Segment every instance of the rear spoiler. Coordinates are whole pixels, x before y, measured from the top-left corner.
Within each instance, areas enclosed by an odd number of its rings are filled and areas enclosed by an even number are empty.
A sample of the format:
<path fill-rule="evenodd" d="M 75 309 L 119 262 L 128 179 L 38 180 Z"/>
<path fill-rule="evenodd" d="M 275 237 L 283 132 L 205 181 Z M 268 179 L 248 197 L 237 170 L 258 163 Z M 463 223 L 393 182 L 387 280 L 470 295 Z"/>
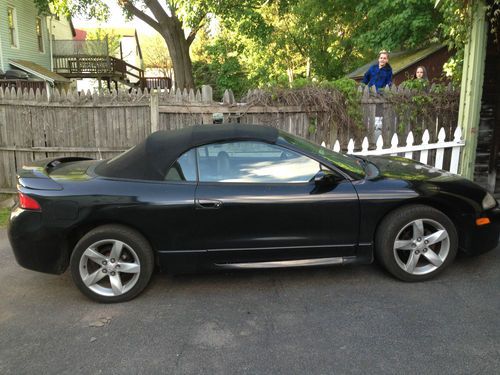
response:
<path fill-rule="evenodd" d="M 92 158 L 80 157 L 60 157 L 58 158 L 54 158 L 42 159 L 33 161 L 28 164 L 23 166 L 18 172 L 17 178 L 18 180 L 18 184 L 25 188 L 37 190 L 62 190 L 62 186 L 50 178 L 49 174 L 51 170 L 60 165 L 66 163 L 87 160 L 92 160 Z"/>

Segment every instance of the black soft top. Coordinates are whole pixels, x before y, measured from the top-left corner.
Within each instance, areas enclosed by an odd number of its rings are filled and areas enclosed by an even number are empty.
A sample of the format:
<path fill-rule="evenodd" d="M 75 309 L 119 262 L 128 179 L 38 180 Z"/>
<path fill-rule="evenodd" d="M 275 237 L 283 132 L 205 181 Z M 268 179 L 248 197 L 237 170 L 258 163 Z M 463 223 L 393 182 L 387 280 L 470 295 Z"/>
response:
<path fill-rule="evenodd" d="M 109 177 L 152 180 L 163 180 L 169 167 L 185 152 L 192 148 L 211 143 L 238 140 L 257 140 L 275 144 L 278 137 L 278 130 L 272 127 L 259 125 L 225 124 L 223 125 L 200 125 L 190 126 L 179 130 L 163 131 L 158 131 L 152 134 L 136 146 L 114 158 L 106 160 L 96 168 L 96 173 L 102 176 Z"/>

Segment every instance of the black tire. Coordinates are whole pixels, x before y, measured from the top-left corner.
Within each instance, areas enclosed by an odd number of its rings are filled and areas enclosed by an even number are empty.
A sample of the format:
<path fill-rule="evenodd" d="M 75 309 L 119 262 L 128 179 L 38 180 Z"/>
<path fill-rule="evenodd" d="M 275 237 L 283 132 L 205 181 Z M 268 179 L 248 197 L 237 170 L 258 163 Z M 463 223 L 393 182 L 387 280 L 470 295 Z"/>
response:
<path fill-rule="evenodd" d="M 142 235 L 133 229 L 120 225 L 103 225 L 92 230 L 80 239 L 75 247 L 70 259 L 70 267 L 73 280 L 76 285 L 84 295 L 97 302 L 106 303 L 124 302 L 132 299 L 142 292 L 149 282 L 154 268 L 154 256 L 150 245 Z M 97 254 L 88 249 L 91 245 Z M 118 258 L 114 259 L 112 254 L 118 254 Z M 85 278 L 90 285 L 84 282 Z"/>
<path fill-rule="evenodd" d="M 377 229 L 375 241 L 375 256 L 379 263 L 394 276 L 403 281 L 424 281 L 439 275 L 454 259 L 457 253 L 458 243 L 458 235 L 454 224 L 445 214 L 434 208 L 424 205 L 411 205 L 399 208 L 388 214 L 382 221 Z M 433 244 L 424 244 L 433 242 L 428 235 L 445 230 L 441 236 L 435 235 L 440 238 L 447 234 L 447 238 Z M 416 258 L 416 263 L 409 260 L 412 255 Z M 422 231 L 424 235 L 416 238 Z M 435 259 L 434 255 L 438 255 L 439 259 Z M 405 244 L 399 248 L 400 244 Z M 433 227 L 436 231 L 432 232 Z"/>

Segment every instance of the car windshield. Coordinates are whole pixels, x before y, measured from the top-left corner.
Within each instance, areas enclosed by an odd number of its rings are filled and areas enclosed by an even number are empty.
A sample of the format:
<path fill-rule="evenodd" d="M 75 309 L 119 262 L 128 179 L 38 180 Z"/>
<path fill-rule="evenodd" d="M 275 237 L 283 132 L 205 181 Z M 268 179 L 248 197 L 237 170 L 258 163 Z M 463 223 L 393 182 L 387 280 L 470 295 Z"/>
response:
<path fill-rule="evenodd" d="M 343 154 L 335 152 L 324 147 L 315 144 L 303 138 L 299 137 L 281 131 L 279 136 L 281 140 L 296 147 L 309 153 L 314 154 L 326 159 L 354 178 L 362 178 L 366 175 L 363 167 L 363 163 L 360 159 Z"/>

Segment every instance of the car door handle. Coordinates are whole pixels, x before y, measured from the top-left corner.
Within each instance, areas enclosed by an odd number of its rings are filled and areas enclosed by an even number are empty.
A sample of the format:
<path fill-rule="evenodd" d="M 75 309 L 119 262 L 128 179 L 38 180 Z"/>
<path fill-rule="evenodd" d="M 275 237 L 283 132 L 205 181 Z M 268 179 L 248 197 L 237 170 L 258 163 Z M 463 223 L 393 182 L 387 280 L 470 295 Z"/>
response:
<path fill-rule="evenodd" d="M 222 201 L 209 199 L 197 199 L 196 202 L 196 208 L 201 209 L 219 209 L 222 207 L 223 203 Z"/>

